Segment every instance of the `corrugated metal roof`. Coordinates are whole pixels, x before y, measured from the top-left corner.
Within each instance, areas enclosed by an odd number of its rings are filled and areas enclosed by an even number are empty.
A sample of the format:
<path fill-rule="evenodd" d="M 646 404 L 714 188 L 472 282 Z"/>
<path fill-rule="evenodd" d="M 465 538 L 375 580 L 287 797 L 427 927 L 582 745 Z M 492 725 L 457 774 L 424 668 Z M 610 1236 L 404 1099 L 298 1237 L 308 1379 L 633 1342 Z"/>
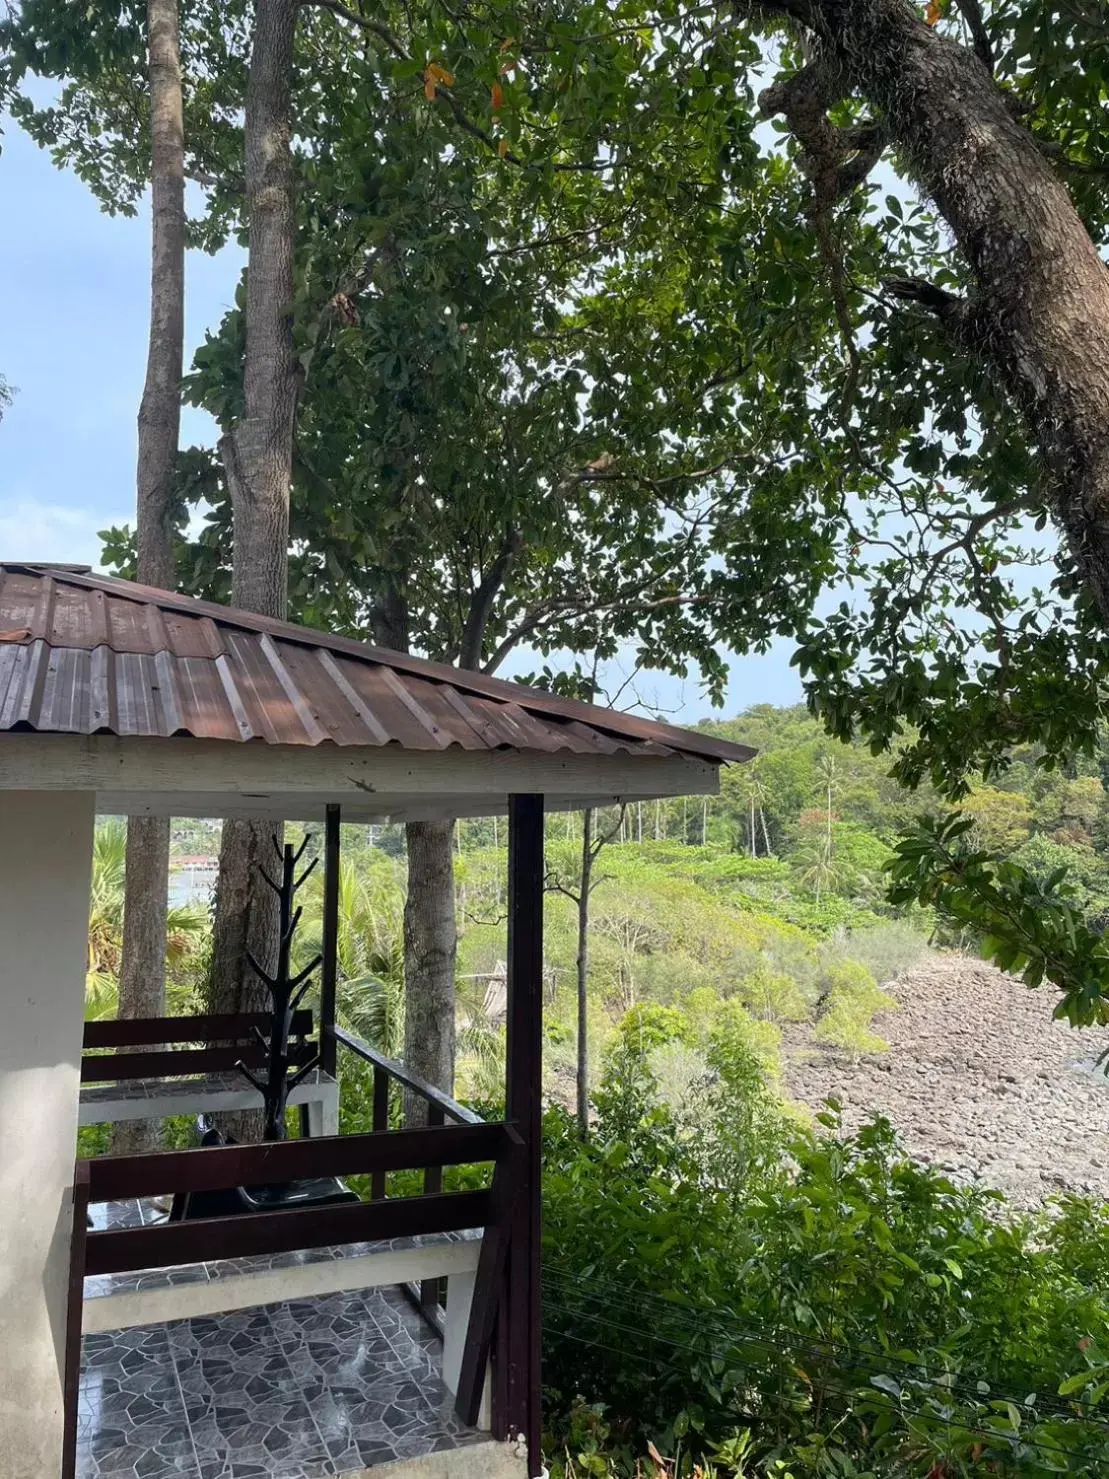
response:
<path fill-rule="evenodd" d="M 87 735 L 174 736 L 287 745 L 394 746 L 416 751 L 509 749 L 542 753 L 687 755 L 701 759 L 743 762 L 755 753 L 744 747 L 635 716 L 557 698 L 543 692 L 226 607 L 67 568 L 0 562 L 0 729 Z"/>

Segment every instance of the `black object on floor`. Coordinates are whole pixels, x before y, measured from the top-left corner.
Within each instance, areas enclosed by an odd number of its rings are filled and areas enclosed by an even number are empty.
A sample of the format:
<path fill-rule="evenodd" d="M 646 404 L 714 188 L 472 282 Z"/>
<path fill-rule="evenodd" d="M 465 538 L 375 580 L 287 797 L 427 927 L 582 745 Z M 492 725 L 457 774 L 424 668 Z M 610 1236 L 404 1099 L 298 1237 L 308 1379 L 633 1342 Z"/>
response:
<path fill-rule="evenodd" d="M 245 1187 L 175 1194 L 169 1217 L 170 1223 L 274 1210 L 289 1210 L 356 1202 L 361 1198 L 336 1177 L 318 1177 L 249 1188 Z M 202 1147 L 225 1146 L 236 1143 L 201 1116 L 198 1121 Z"/>

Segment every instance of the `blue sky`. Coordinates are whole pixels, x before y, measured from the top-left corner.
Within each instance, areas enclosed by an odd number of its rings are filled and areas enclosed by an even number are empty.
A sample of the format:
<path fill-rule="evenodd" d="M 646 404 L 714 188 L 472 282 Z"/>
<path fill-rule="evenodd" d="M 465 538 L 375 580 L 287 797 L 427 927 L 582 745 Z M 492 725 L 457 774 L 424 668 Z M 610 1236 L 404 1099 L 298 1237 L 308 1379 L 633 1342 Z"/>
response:
<path fill-rule="evenodd" d="M 0 371 L 18 392 L 0 427 L 0 558 L 98 563 L 98 531 L 110 524 L 133 521 L 136 420 L 143 379 L 149 290 L 149 227 L 145 213 L 130 219 L 106 217 L 77 177 L 61 171 L 17 127 L 7 125 L 0 160 L 0 292 L 3 296 Z M 187 267 L 187 358 L 231 303 L 239 269 L 239 254 L 231 249 L 213 258 L 192 252 Z M 789 644 L 779 643 L 768 655 L 735 660 L 725 712 L 731 714 L 755 702 L 791 703 L 800 699 L 800 686 L 788 664 Z M 687 722 L 711 712 L 696 683 L 645 676 L 636 686 L 644 704 L 660 706 L 674 720 Z M 186 412 L 181 436 L 186 444 L 210 440 L 212 427 L 202 413 Z M 524 655 L 519 671 L 533 665 Z"/>

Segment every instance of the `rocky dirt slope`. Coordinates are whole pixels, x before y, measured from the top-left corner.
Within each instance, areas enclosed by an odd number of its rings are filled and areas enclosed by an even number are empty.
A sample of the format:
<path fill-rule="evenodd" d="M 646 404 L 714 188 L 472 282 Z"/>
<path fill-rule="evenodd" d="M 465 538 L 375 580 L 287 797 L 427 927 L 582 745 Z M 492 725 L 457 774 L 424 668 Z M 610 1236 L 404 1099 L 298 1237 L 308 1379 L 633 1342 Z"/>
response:
<path fill-rule="evenodd" d="M 1109 1196 L 1109 1080 L 1085 1069 L 1109 1044 L 1106 1031 L 1076 1031 L 1050 1018 L 1055 999 L 1050 987 L 1033 993 L 984 963 L 959 956 L 935 956 L 884 987 L 899 1003 L 898 1010 L 878 1015 L 873 1027 L 891 1046 L 887 1053 L 853 1059 L 813 1041 L 806 1029 L 791 1030 L 785 1043 L 786 1087 L 791 1096 L 815 1108 L 830 1094 L 842 1100 L 846 1127 L 853 1127 L 875 1111 L 890 1118 L 912 1154 L 1004 1190 L 1018 1205 L 1031 1206 L 1060 1189 Z"/>

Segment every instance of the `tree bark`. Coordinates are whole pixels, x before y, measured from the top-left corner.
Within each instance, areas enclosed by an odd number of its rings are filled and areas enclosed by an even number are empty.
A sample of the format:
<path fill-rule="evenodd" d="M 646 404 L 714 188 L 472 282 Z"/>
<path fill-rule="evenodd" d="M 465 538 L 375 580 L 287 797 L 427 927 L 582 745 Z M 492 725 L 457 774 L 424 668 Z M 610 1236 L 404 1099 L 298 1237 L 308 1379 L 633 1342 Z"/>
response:
<path fill-rule="evenodd" d="M 884 122 L 908 169 L 932 198 L 974 274 L 975 293 L 965 302 L 936 293 L 931 305 L 967 350 L 988 364 L 1021 408 L 1045 461 L 1054 511 L 1075 562 L 1103 618 L 1109 619 L 1109 275 L 1063 184 L 1029 132 L 1016 119 L 980 58 L 925 24 L 909 0 L 792 0 L 771 6 L 807 24 L 848 88 L 862 95 Z"/>
<path fill-rule="evenodd" d="M 593 809 L 585 809 L 583 816 L 580 890 L 577 900 L 578 930 L 576 963 L 577 1017 L 576 1109 L 579 1132 L 584 1140 L 589 1132 L 590 1087 L 589 1082 L 588 1004 L 587 994 L 589 962 L 588 941 L 590 902 L 594 856 L 593 843 Z"/>
<path fill-rule="evenodd" d="M 448 1093 L 453 1092 L 455 1049 L 455 968 L 457 943 L 452 846 L 454 823 L 449 821 L 407 823 L 408 885 L 404 916 L 405 982 L 405 1065 L 419 1076 Z M 423 1123 L 426 1105 L 407 1096 L 406 1117 L 409 1123 Z"/>
<path fill-rule="evenodd" d="M 148 46 L 151 114 L 152 259 L 150 324 L 145 384 L 138 417 L 137 493 L 138 581 L 168 590 L 175 587 L 173 540 L 174 480 L 180 425 L 180 397 L 183 362 L 185 266 L 184 145 L 177 0 L 148 0 Z M 124 919 L 119 989 L 119 1017 L 131 1018 L 165 1014 L 165 972 L 170 820 L 135 816 L 128 821 Z M 116 1153 L 135 1153 L 154 1148 L 160 1140 L 156 1121 L 134 1121 L 115 1126 L 111 1146 Z"/>
<path fill-rule="evenodd" d="M 282 619 L 286 616 L 289 518 L 297 380 L 293 324 L 294 179 L 291 146 L 291 76 L 297 9 L 296 0 L 257 0 L 245 108 L 246 205 L 249 223 L 245 321 L 244 416 L 219 443 L 233 505 L 233 602 L 242 608 Z M 248 1010 L 260 999 L 244 958 L 248 944 L 264 964 L 274 956 L 277 928 L 276 899 L 257 877 L 257 864 L 274 865 L 273 838 L 281 833 L 273 825 L 228 820 L 222 834 L 210 987 L 210 1002 L 214 1011 Z"/>
<path fill-rule="evenodd" d="M 151 104 L 151 152 L 152 238 L 151 306 L 146 375 L 138 422 L 137 497 L 138 575 L 140 582 L 172 590 L 176 583 L 173 545 L 174 477 L 179 438 L 184 326 L 185 265 L 184 136 L 177 0 L 148 0 L 148 37 Z"/>
<path fill-rule="evenodd" d="M 246 203 L 249 223 L 245 321 L 244 416 L 220 445 L 228 479 L 233 511 L 233 598 L 238 607 L 281 618 L 286 615 L 289 514 L 297 383 L 293 323 L 294 180 L 291 147 L 291 74 L 297 10 L 296 0 L 259 0 L 255 7 L 254 30 L 245 111 Z"/>

